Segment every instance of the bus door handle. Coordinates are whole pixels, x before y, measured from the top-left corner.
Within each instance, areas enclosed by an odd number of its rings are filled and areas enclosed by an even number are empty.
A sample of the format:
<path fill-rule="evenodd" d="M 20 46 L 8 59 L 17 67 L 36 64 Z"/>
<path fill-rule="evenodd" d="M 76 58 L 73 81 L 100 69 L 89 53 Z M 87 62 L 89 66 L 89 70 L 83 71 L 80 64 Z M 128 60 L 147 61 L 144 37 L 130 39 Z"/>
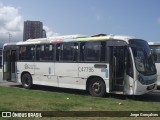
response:
<path fill-rule="evenodd" d="M 105 64 L 95 64 L 94 67 L 97 68 L 107 68 L 107 65 Z"/>

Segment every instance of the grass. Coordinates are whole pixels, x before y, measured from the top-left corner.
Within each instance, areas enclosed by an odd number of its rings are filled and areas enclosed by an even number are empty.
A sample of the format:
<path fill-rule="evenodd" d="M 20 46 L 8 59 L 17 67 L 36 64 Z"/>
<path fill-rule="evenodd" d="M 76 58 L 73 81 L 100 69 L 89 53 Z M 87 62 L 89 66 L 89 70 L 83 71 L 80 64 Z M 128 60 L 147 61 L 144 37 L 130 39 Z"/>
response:
<path fill-rule="evenodd" d="M 52 87 L 37 88 L 30 90 L 23 89 L 19 88 L 7 87 L 0 87 L 0 111 L 160 111 L 160 94 L 149 94 L 141 96 L 135 96 L 134 98 L 130 96 L 116 95 L 114 95 L 110 94 L 104 98 L 99 98 L 90 96 L 83 91 L 76 90 L 60 89 L 59 89 Z M 90 117 L 92 118 L 55 118 L 59 120 L 62 119 L 84 119 L 88 120 L 93 119 L 107 119 L 105 118 L 94 118 Z M 141 120 L 146 120 L 146 118 L 138 118 Z M 128 119 L 126 118 L 122 118 L 123 120 Z M 114 120 L 116 118 L 109 118 Z M 42 119 L 46 119 L 47 118 L 42 118 Z M 134 119 L 136 118 L 132 118 L 130 119 Z M 153 118 L 156 119 L 158 118 Z"/>

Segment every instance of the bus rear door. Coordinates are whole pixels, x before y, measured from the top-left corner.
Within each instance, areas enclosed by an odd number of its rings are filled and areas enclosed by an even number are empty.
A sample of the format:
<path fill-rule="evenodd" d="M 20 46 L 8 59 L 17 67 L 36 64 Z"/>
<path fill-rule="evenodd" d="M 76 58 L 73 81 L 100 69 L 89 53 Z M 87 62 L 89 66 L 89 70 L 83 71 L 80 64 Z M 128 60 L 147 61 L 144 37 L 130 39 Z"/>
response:
<path fill-rule="evenodd" d="M 14 46 L 5 46 L 3 52 L 3 80 L 11 81 L 15 81 L 16 79 L 16 55 L 17 57 L 16 51 L 16 47 Z"/>

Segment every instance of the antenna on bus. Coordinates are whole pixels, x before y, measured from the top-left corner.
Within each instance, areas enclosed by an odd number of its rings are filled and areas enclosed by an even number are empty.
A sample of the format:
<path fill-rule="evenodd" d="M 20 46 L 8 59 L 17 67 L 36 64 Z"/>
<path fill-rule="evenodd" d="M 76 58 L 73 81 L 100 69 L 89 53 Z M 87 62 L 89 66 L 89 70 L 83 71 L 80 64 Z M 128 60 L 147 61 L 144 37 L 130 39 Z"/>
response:
<path fill-rule="evenodd" d="M 98 37 L 103 36 L 107 36 L 107 34 L 97 34 L 90 37 Z"/>

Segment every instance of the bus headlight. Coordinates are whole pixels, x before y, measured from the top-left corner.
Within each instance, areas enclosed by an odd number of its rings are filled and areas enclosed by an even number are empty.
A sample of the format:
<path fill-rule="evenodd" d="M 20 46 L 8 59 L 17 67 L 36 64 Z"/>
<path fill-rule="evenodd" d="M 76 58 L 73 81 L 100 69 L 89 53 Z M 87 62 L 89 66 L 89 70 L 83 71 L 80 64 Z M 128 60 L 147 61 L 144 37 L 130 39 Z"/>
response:
<path fill-rule="evenodd" d="M 129 84 L 129 87 L 133 87 L 133 84 Z"/>
<path fill-rule="evenodd" d="M 138 76 L 138 80 L 141 84 L 145 84 L 145 83 L 144 79 L 140 76 Z"/>

